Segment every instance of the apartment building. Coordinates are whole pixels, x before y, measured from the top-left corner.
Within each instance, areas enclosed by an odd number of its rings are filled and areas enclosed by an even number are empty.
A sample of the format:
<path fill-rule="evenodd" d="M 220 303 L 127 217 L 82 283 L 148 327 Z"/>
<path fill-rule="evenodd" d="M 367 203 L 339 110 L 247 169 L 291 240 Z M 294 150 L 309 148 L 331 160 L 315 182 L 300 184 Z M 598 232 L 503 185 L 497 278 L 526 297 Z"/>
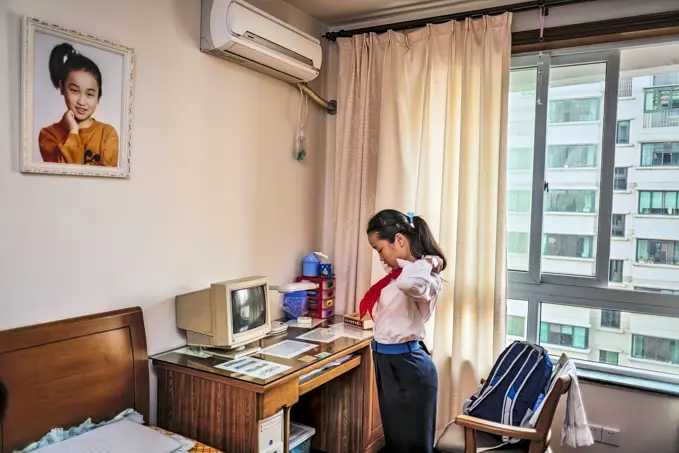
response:
<path fill-rule="evenodd" d="M 610 288 L 677 295 L 679 305 L 679 67 L 639 65 L 645 67 L 621 71 L 618 98 L 609 283 Z M 600 189 L 605 65 L 598 69 L 578 72 L 577 68 L 565 68 L 550 80 L 545 162 L 546 169 L 541 259 L 542 273 L 593 277 L 596 271 L 597 229 Z M 573 358 L 671 373 L 679 373 L 679 319 L 674 318 L 542 303 L 538 339 L 555 355 L 565 352 Z M 510 270 L 528 271 L 534 133 L 536 93 L 523 73 L 513 72 L 509 111 L 508 190 L 508 261 Z M 510 300 L 508 304 L 507 339 L 526 338 L 527 301 Z"/>

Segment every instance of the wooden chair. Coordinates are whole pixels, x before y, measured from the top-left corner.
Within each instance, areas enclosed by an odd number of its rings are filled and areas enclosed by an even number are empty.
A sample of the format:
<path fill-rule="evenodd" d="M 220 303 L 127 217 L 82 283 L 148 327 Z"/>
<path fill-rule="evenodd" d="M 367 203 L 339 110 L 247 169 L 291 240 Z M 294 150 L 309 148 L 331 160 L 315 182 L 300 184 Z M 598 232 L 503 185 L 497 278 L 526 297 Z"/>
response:
<path fill-rule="evenodd" d="M 528 441 L 527 445 L 516 446 L 515 448 L 505 447 L 499 450 L 505 453 L 541 453 L 550 452 L 549 445 L 551 434 L 551 427 L 556 410 L 562 395 L 567 394 L 572 380 L 567 376 L 558 379 L 546 400 L 534 429 L 523 428 L 497 423 L 474 417 L 463 415 L 456 417 L 455 421 L 448 426 L 436 445 L 436 451 L 443 453 L 477 453 L 477 448 L 487 448 L 498 444 L 497 439 L 491 435 L 522 439 Z"/>

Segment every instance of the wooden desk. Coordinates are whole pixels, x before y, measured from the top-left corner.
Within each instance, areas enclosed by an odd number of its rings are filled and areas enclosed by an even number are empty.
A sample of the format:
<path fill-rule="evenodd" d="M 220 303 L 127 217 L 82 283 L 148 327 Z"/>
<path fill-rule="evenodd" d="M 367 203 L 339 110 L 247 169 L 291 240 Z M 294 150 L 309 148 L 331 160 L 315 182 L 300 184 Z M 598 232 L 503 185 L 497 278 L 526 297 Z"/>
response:
<path fill-rule="evenodd" d="M 252 357 L 288 365 L 291 369 L 265 380 L 249 377 L 214 367 L 228 360 L 215 357 L 203 358 L 177 353 L 172 351 L 151 357 L 158 372 L 158 425 L 162 428 L 187 436 L 229 453 L 258 453 L 258 421 L 284 410 L 287 438 L 290 420 L 313 426 L 316 430 L 312 445 L 314 449 L 329 453 L 371 453 L 379 451 L 384 445 L 370 346 L 371 339 L 357 339 L 342 337 L 330 343 L 317 343 L 301 339 L 318 347 L 289 359 L 254 353 Z M 263 349 L 287 339 L 294 339 L 311 329 L 290 328 L 287 333 L 257 342 Z M 323 372 L 300 384 L 299 377 L 347 355 L 356 355 L 340 366 Z M 310 362 L 298 360 L 302 357 L 313 356 L 326 351 L 330 356 Z M 342 322 L 339 316 L 318 327 L 323 327 Z"/>

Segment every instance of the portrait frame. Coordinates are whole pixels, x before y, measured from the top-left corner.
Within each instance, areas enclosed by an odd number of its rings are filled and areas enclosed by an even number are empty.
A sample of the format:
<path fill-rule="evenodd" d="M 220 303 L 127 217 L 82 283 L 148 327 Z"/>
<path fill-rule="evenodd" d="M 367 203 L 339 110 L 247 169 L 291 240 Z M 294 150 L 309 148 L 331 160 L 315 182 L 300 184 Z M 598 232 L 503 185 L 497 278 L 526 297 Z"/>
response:
<path fill-rule="evenodd" d="M 129 178 L 131 165 L 133 96 L 134 74 L 134 49 L 104 39 L 44 22 L 35 18 L 25 17 L 23 22 L 22 39 L 22 126 L 21 172 L 25 173 L 82 176 L 93 176 L 117 178 Z M 57 39 L 72 45 L 78 49 L 89 48 L 98 55 L 109 54 L 116 63 L 114 68 L 120 70 L 120 75 L 115 74 L 120 83 L 120 88 L 115 83 L 112 90 L 115 94 L 112 99 L 107 99 L 109 116 L 117 127 L 107 125 L 117 132 L 118 144 L 118 157 L 117 166 L 105 166 L 58 162 L 45 162 L 40 155 L 43 147 L 36 149 L 41 128 L 60 121 L 61 117 L 36 126 L 36 83 L 45 84 L 45 77 L 50 78 L 49 74 L 36 74 L 36 39 Z M 107 94 L 106 73 L 101 70 L 103 81 L 102 99 Z M 55 110 L 53 98 L 50 94 L 50 110 Z M 62 99 L 62 112 L 66 110 Z M 42 67 L 48 65 L 41 60 Z M 53 91 L 58 94 L 56 87 Z"/>

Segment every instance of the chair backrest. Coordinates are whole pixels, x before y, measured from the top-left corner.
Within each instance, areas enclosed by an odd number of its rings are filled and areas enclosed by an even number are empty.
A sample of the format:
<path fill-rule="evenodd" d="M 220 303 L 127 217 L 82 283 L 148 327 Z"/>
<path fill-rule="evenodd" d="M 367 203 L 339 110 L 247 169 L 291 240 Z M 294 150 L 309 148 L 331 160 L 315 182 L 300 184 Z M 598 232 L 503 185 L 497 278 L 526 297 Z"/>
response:
<path fill-rule="evenodd" d="M 553 421 L 554 416 L 560 400 L 562 396 L 568 392 L 571 384 L 571 379 L 568 375 L 557 378 L 553 388 L 546 398 L 543 408 L 539 415 L 535 428 L 536 431 L 543 437 L 545 445 L 549 445 L 549 440 L 548 438 Z"/>

